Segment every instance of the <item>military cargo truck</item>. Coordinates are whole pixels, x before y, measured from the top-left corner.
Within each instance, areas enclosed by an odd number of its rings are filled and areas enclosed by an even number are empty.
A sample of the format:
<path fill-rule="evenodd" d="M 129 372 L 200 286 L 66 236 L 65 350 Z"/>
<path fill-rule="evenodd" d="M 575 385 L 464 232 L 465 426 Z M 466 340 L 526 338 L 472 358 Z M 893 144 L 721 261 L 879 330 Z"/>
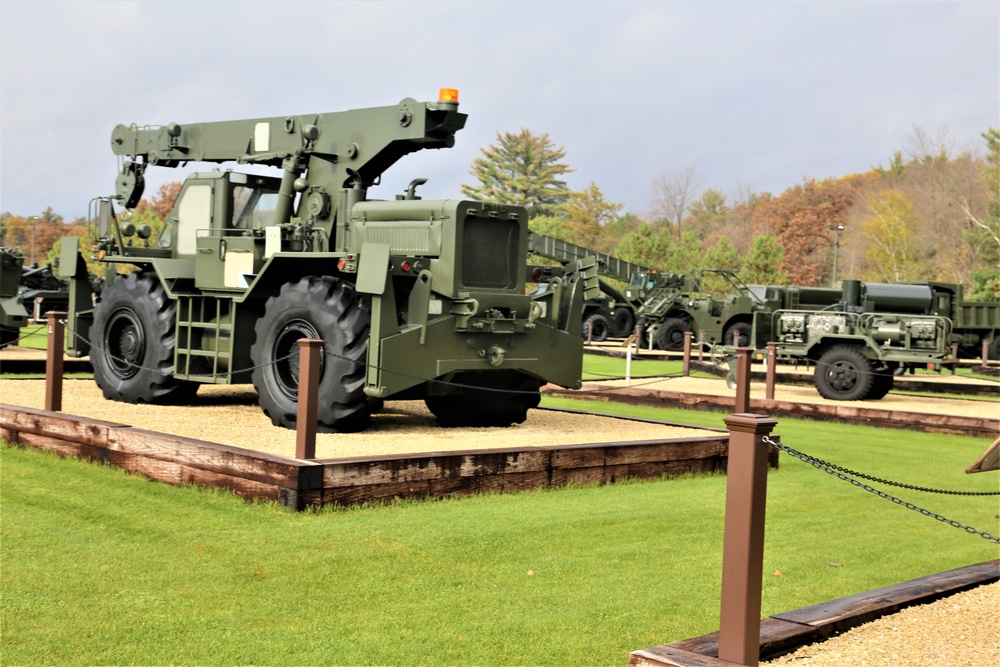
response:
<path fill-rule="evenodd" d="M 768 288 L 765 298 L 770 307 L 756 312 L 753 321 L 752 346 L 759 350 L 765 349 L 768 342 L 776 341 L 778 359 L 802 360 L 815 363 L 814 384 L 821 395 L 832 400 L 881 399 L 893 386 L 895 376 L 909 369 L 952 360 L 952 346 L 957 344 L 961 356 L 973 358 L 981 354 L 982 342 L 989 341 L 989 356 L 1000 357 L 1000 303 L 964 302 L 962 285 L 936 282 L 922 283 L 866 284 L 856 280 L 846 280 L 837 302 L 823 309 L 792 305 L 783 299 L 782 288 Z"/>
<path fill-rule="evenodd" d="M 826 308 L 841 299 L 840 289 L 813 287 L 746 285 L 734 271 L 720 269 L 702 268 L 689 275 L 646 270 L 635 273 L 625 291 L 626 298 L 638 303 L 637 316 L 645 338 L 654 348 L 675 351 L 682 350 L 685 332 L 691 331 L 696 339 L 703 332 L 705 347 L 710 349 L 716 346 L 731 347 L 736 339 L 740 347 L 750 345 L 754 314 L 760 311 L 768 312 L 780 308 Z M 732 291 L 723 298 L 703 293 L 703 285 L 706 275 L 718 275 L 730 284 Z"/>
<path fill-rule="evenodd" d="M 78 356 L 90 352 L 96 381 L 108 399 L 135 402 L 189 401 L 201 383 L 254 383 L 262 409 L 276 425 L 294 428 L 297 416 L 299 339 L 324 340 L 318 427 L 322 432 L 363 430 L 384 399 L 423 399 L 442 425 L 506 425 L 522 421 L 538 403 L 541 384 L 579 387 L 582 367 L 581 304 L 599 293 L 594 262 L 585 258 L 558 269 L 550 282 L 527 295 L 528 212 L 521 207 L 447 199 L 424 200 L 416 194 L 419 178 L 392 201 L 369 200 L 368 191 L 397 160 L 414 151 L 451 147 L 467 116 L 458 111 L 458 91 L 444 88 L 438 101 L 420 102 L 408 97 L 395 105 L 340 112 L 160 126 L 117 125 L 111 133 L 111 149 L 122 161 L 114 196 L 97 199 L 95 259 L 131 273 L 111 276 L 95 308 L 87 308 L 82 296 L 85 267 L 73 239 L 64 239 L 59 272 L 71 279 L 69 353 Z M 188 175 L 159 237 L 117 215 L 113 203 L 130 210 L 140 201 L 147 168 L 177 167 L 193 161 L 274 167 L 276 176 L 217 169 Z"/>

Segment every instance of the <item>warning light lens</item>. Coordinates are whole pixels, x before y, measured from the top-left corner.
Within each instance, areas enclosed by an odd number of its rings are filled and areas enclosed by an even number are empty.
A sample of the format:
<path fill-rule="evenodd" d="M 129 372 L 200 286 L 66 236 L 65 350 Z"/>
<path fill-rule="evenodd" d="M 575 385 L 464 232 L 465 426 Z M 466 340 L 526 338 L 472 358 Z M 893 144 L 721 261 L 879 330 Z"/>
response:
<path fill-rule="evenodd" d="M 533 276 L 536 282 L 537 281 L 542 277 L 542 270 L 539 268 L 535 268 L 533 271 Z"/>
<path fill-rule="evenodd" d="M 338 269 L 342 271 L 345 269 L 346 263 L 344 259 L 340 259 L 339 261 L 338 259 L 337 265 Z"/>
<path fill-rule="evenodd" d="M 401 265 L 402 270 L 405 272 L 409 272 L 411 268 L 411 264 L 407 261 L 403 261 Z"/>
<path fill-rule="evenodd" d="M 459 94 L 457 89 L 449 88 L 441 88 L 439 92 L 439 101 L 457 103 L 459 102 Z"/>

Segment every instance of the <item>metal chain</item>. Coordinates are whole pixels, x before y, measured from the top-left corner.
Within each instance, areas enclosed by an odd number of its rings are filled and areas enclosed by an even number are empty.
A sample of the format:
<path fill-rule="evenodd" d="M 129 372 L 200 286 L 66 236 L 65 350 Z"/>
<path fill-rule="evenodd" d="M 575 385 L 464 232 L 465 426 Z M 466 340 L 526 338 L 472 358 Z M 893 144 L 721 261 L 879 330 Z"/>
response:
<path fill-rule="evenodd" d="M 824 467 L 844 473 L 848 475 L 887 485 L 916 491 L 949 495 L 980 496 L 1000 496 L 1000 491 L 977 492 L 946 490 L 911 485 L 892 481 L 872 476 L 843 467 L 791 449 L 781 444 L 780 448 L 789 449 L 789 453 L 806 462 L 816 461 Z"/>
<path fill-rule="evenodd" d="M 373 369 L 415 379 L 423 382 L 432 383 L 464 389 L 469 389 L 507 394 L 537 394 L 537 391 L 508 389 L 475 386 L 443 380 L 423 377 L 418 375 L 374 365 L 366 364 L 367 368 Z M 145 367 L 130 361 L 116 357 L 67 326 L 67 330 L 76 338 L 115 361 L 126 364 L 137 369 L 166 375 L 170 373 L 161 369 Z M 295 353 L 261 364 L 228 373 L 185 374 L 187 377 L 212 379 L 249 372 L 288 360 Z M 683 376 L 683 373 L 660 376 L 645 383 L 634 383 L 630 387 L 639 387 Z M 577 390 L 578 394 L 614 392 L 627 387 L 607 387 L 590 390 Z M 358 361 L 324 349 L 324 355 L 353 363 L 359 363 Z M 65 325 L 66 321 L 60 321 Z"/>
<path fill-rule="evenodd" d="M 24 334 L 19 333 L 19 337 L 3 346 L 4 347 L 17 343 L 30 337 L 37 333 L 38 333 L 45 329 L 47 325 L 44 324 L 35 329 Z"/>
<path fill-rule="evenodd" d="M 840 471 L 839 467 L 803 453 L 780 443 L 767 436 L 763 436 L 762 441 L 825 472 L 887 500 L 956 528 L 963 530 L 970 534 L 977 535 L 991 542 L 1000 543 L 1000 538 L 989 533 L 960 523 L 900 499 L 867 485 Z"/>
<path fill-rule="evenodd" d="M 108 358 L 136 369 L 145 371 L 158 373 L 162 375 L 167 375 L 171 373 L 162 369 L 146 367 L 128 360 L 117 357 L 109 353 L 105 350 L 67 326 L 66 330 L 70 332 L 74 337 L 91 346 L 91 348 L 102 353 Z M 255 370 L 269 366 L 289 359 L 294 355 L 290 354 L 266 363 L 227 373 L 184 374 L 187 378 L 201 378 L 212 379 L 245 373 L 249 373 Z M 67 322 L 61 321 L 64 325 Z"/>

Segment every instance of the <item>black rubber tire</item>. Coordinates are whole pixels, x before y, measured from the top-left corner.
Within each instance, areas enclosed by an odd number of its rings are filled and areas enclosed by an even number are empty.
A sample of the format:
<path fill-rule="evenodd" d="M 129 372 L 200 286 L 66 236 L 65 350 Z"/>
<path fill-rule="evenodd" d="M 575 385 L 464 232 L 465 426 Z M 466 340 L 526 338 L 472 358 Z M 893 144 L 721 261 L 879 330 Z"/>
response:
<path fill-rule="evenodd" d="M 845 346 L 835 346 L 824 352 L 818 361 L 814 376 L 814 383 L 821 396 L 830 400 L 865 400 L 871 393 L 875 380 L 872 364 L 863 354 L 853 347 Z"/>
<path fill-rule="evenodd" d="M 988 360 L 1000 360 L 1000 335 L 996 335 L 993 339 L 989 345 L 987 351 Z"/>
<path fill-rule="evenodd" d="M 874 375 L 872 388 L 866 397 L 866 400 L 878 400 L 884 397 L 892 388 L 894 384 L 894 367 L 889 367 L 874 371 Z"/>
<path fill-rule="evenodd" d="M 150 272 L 134 272 L 127 275 L 119 275 L 103 290 L 100 302 L 96 305 L 90 334 L 92 346 L 90 355 L 95 380 L 107 399 L 130 403 L 181 403 L 193 400 L 199 383 L 174 378 L 175 320 L 176 302 L 168 297 L 155 275 Z"/>
<path fill-rule="evenodd" d="M 752 328 L 750 323 L 746 322 L 735 322 L 725 329 L 721 343 L 722 345 L 729 346 L 733 345 L 734 331 L 739 331 L 739 342 L 738 347 L 750 347 Z"/>
<path fill-rule="evenodd" d="M 614 311 L 614 335 L 617 337 L 626 337 L 634 334 L 636 321 L 632 309 L 625 306 L 617 306 Z"/>
<path fill-rule="evenodd" d="M 659 324 L 656 330 L 655 339 L 655 343 L 659 349 L 669 351 L 679 351 L 683 350 L 684 342 L 684 333 L 691 330 L 688 322 L 677 318 L 668 318 Z"/>
<path fill-rule="evenodd" d="M 259 395 L 259 405 L 274 425 L 294 429 L 297 425 L 299 353 L 298 339 L 315 338 L 324 340 L 324 353 L 321 359 L 317 428 L 318 432 L 355 432 L 363 430 L 369 425 L 372 405 L 364 392 L 370 324 L 370 311 L 350 285 L 334 278 L 312 276 L 282 285 L 279 295 L 267 299 L 264 315 L 255 324 L 255 338 L 251 348 L 252 382 Z"/>
<path fill-rule="evenodd" d="M 19 341 L 20 335 L 20 328 L 12 327 L 0 327 L 0 350 L 10 345 L 15 344 Z"/>
<path fill-rule="evenodd" d="M 584 341 L 591 340 L 594 342 L 600 342 L 605 341 L 609 337 L 611 326 L 607 318 L 603 315 L 599 313 L 594 313 L 585 319 L 582 325 L 582 337 Z"/>
<path fill-rule="evenodd" d="M 428 396 L 425 400 L 427 407 L 437 419 L 440 425 L 446 427 L 504 427 L 525 422 L 527 411 L 538 406 L 540 399 L 539 389 L 542 384 L 538 379 L 517 371 L 468 371 L 455 373 L 451 382 L 465 387 L 450 386 L 445 388 L 445 393 Z M 485 389 L 475 389 L 467 387 L 481 387 Z"/>

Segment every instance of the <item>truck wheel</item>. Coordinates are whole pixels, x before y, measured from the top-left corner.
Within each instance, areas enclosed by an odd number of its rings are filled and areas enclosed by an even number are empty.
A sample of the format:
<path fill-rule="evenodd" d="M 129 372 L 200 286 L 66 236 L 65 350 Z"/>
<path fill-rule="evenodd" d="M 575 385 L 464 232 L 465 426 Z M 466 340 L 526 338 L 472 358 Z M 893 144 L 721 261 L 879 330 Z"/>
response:
<path fill-rule="evenodd" d="M 333 278 L 312 276 L 282 285 L 279 295 L 267 299 L 264 315 L 254 325 L 255 339 L 250 352 L 253 363 L 252 382 L 259 395 L 259 405 L 275 426 L 296 428 L 298 400 L 299 348 L 297 341 L 305 337 L 324 340 L 324 353 L 321 358 L 317 423 L 319 432 L 353 432 L 363 430 L 369 425 L 371 406 L 363 390 L 366 378 L 366 360 L 370 330 L 370 311 L 364 307 L 351 286 Z"/>
<path fill-rule="evenodd" d="M 582 328 L 582 336 L 585 342 L 590 334 L 590 339 L 595 342 L 600 342 L 604 341 L 608 338 L 610 330 L 610 324 L 607 318 L 603 315 L 599 313 L 591 314 L 583 323 Z"/>
<path fill-rule="evenodd" d="M 614 312 L 614 327 L 616 336 L 623 337 L 629 336 L 634 332 L 635 326 L 635 317 L 633 312 L 630 308 L 623 306 L 618 306 Z"/>
<path fill-rule="evenodd" d="M 993 338 L 993 339 L 989 345 L 987 352 L 988 360 L 1000 360 L 1000 333 Z"/>
<path fill-rule="evenodd" d="M 871 392 L 874 382 L 874 375 L 871 362 L 855 348 L 846 346 L 835 346 L 828 350 L 820 357 L 814 376 L 814 383 L 822 397 L 832 400 L 864 400 Z"/>
<path fill-rule="evenodd" d="M 9 345 L 17 343 L 20 337 L 20 329 L 15 327 L 0 327 L 0 349 L 6 348 Z"/>
<path fill-rule="evenodd" d="M 866 400 L 878 400 L 884 397 L 892 388 L 894 384 L 894 374 L 895 366 L 889 366 L 880 370 L 874 371 L 873 382 L 872 388 L 867 395 Z"/>
<path fill-rule="evenodd" d="M 684 333 L 690 330 L 690 326 L 686 321 L 675 318 L 669 318 L 660 323 L 656 330 L 655 341 L 660 350 L 677 351 L 683 350 L 684 340 Z"/>
<path fill-rule="evenodd" d="M 101 301 L 96 305 L 91 333 L 92 339 L 91 359 L 95 380 L 107 399 L 130 403 L 157 403 L 184 402 L 193 399 L 199 383 L 174 379 L 175 318 L 176 302 L 168 297 L 153 273 L 134 272 L 126 276 L 118 276 L 102 293 Z"/>
<path fill-rule="evenodd" d="M 446 427 L 504 427 L 525 422 L 527 411 L 538 406 L 540 399 L 538 379 L 516 371 L 466 371 L 456 373 L 451 381 L 457 386 L 445 386 L 444 393 L 428 396 L 425 400 L 427 407 L 437 419 L 440 425 Z M 468 387 L 483 387 L 478 389 Z"/>
<path fill-rule="evenodd" d="M 747 322 L 736 322 L 727 327 L 723 335 L 722 345 L 729 346 L 733 344 L 734 332 L 739 332 L 739 338 L 738 347 L 749 347 L 751 340 L 751 325 Z"/>

